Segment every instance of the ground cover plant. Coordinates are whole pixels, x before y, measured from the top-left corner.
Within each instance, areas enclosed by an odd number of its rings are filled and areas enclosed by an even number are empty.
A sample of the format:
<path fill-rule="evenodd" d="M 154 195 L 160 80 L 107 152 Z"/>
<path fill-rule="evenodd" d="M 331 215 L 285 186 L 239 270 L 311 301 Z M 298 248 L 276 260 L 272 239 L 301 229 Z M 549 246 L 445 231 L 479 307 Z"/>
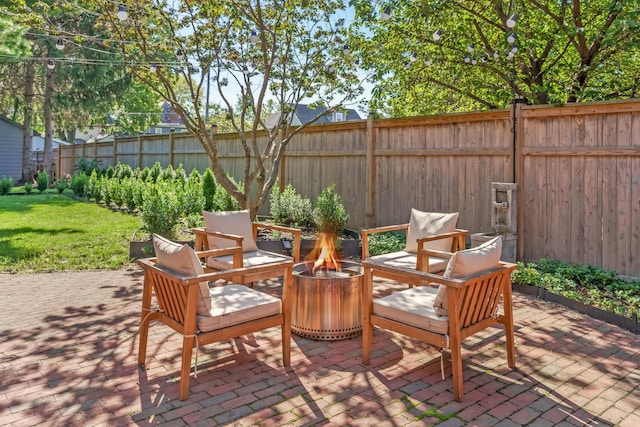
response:
<path fill-rule="evenodd" d="M 556 294 L 620 315 L 631 318 L 640 314 L 640 280 L 627 280 L 619 276 L 616 272 L 595 267 L 591 265 L 569 264 L 561 261 L 542 259 L 534 263 L 526 263 L 518 262 L 518 269 L 513 272 L 512 279 L 514 283 L 541 287 Z"/>
<path fill-rule="evenodd" d="M 0 271 L 11 273 L 35 273 L 68 270 L 107 269 L 117 269 L 129 263 L 129 241 L 136 230 L 140 228 L 139 217 L 119 212 L 75 199 L 66 194 L 58 194 L 56 190 L 48 190 L 42 194 L 0 196 Z"/>

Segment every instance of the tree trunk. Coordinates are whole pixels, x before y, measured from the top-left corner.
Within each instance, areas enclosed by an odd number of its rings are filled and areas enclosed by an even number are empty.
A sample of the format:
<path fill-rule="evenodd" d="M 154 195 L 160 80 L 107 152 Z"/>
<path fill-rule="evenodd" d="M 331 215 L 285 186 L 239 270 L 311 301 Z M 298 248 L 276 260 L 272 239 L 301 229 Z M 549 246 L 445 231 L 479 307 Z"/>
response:
<path fill-rule="evenodd" d="M 23 137 L 23 142 L 22 177 L 22 182 L 32 182 L 34 169 L 31 162 L 32 146 L 32 121 L 33 109 L 34 87 L 34 61 L 26 61 L 25 64 L 24 108 Z"/>
<path fill-rule="evenodd" d="M 44 156 L 43 166 L 49 177 L 50 181 L 54 181 L 54 174 L 52 169 L 53 159 L 53 138 L 54 130 L 53 111 L 52 107 L 54 96 L 54 86 L 55 68 L 51 69 L 47 68 L 44 98 L 44 121 L 45 125 Z"/>

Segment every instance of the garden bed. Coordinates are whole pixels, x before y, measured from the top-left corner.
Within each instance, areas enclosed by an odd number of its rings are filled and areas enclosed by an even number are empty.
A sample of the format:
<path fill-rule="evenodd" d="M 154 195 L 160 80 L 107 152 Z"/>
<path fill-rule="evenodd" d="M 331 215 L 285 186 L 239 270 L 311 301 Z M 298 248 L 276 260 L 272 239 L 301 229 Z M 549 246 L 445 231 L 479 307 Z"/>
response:
<path fill-rule="evenodd" d="M 619 315 L 575 300 L 549 291 L 542 287 L 513 283 L 513 290 L 519 293 L 531 296 L 546 302 L 556 303 L 575 311 L 585 314 L 595 319 L 603 321 L 620 327 L 637 335 L 640 334 L 640 327 L 638 320 L 637 313 L 633 313 L 631 318 Z"/>

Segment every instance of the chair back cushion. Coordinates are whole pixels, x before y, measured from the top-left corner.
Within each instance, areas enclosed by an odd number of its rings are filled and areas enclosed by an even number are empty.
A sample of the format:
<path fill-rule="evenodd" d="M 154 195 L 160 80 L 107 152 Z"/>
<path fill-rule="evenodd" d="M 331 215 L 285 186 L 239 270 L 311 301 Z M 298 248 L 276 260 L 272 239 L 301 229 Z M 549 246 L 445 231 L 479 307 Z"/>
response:
<path fill-rule="evenodd" d="M 204 269 L 194 250 L 189 245 L 176 243 L 161 236 L 154 234 L 152 239 L 158 266 L 163 268 L 177 275 L 187 277 L 193 277 L 204 274 Z M 198 314 L 206 315 L 210 312 L 211 306 L 209 287 L 206 282 L 199 283 L 199 296 L 196 310 Z"/>
<path fill-rule="evenodd" d="M 502 236 L 497 236 L 477 247 L 455 252 L 450 259 L 444 274 L 444 278 L 463 278 L 487 270 L 498 267 L 502 251 Z M 442 315 L 448 315 L 448 303 L 446 295 L 446 286 L 440 284 L 434 305 L 437 314 Z"/>
<path fill-rule="evenodd" d="M 243 252 L 252 252 L 258 249 L 253 236 L 253 230 L 249 209 L 238 211 L 227 211 L 213 212 L 203 211 L 203 214 L 206 230 L 229 234 L 238 235 L 243 237 L 242 248 Z M 209 244 L 209 248 L 226 248 L 236 246 L 232 240 L 208 236 Z"/>
<path fill-rule="evenodd" d="M 423 212 L 412 208 L 407 235 L 406 252 L 417 253 L 417 239 L 454 231 L 459 214 L 457 213 L 441 213 Z M 453 238 L 430 241 L 424 244 L 424 249 L 429 249 L 443 251 L 451 251 L 453 242 Z"/>

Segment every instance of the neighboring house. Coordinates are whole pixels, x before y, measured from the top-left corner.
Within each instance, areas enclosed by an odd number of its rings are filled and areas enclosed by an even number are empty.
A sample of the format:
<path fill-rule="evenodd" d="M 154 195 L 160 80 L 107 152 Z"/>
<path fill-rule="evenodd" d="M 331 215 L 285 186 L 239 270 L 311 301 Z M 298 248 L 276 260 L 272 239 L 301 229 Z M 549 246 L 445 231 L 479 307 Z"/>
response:
<path fill-rule="evenodd" d="M 45 138 L 41 135 L 35 132 L 33 133 L 32 140 L 32 152 L 40 152 L 44 151 L 44 142 Z M 52 144 L 52 148 L 55 149 L 62 145 L 62 146 L 66 146 L 71 145 L 70 143 L 59 139 L 53 138 Z"/>
<path fill-rule="evenodd" d="M 298 104 L 296 108 L 292 122 L 293 127 L 308 123 L 315 117 L 327 109 L 323 107 L 310 108 L 308 105 L 302 104 Z M 356 110 L 352 109 L 340 109 L 324 116 L 318 120 L 313 124 L 331 123 L 358 120 L 362 119 Z M 265 125 L 269 128 L 275 127 L 280 117 L 280 112 L 276 112 L 268 116 L 265 121 Z"/>
<path fill-rule="evenodd" d="M 23 153 L 22 149 L 23 141 L 23 130 L 22 126 L 5 117 L 0 115 L 0 179 L 3 177 L 11 177 L 16 182 L 22 180 L 22 169 Z"/>

